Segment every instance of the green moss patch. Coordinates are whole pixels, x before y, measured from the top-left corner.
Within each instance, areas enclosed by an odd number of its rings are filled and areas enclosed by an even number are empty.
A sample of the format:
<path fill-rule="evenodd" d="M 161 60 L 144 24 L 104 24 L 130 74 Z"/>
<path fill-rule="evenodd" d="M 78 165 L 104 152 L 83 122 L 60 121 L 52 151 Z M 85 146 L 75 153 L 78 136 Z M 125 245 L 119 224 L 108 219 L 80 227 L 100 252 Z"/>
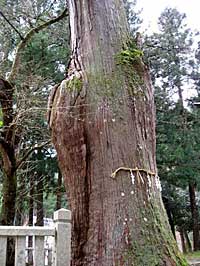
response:
<path fill-rule="evenodd" d="M 126 47 L 119 52 L 116 56 L 117 64 L 120 65 L 131 65 L 136 62 L 143 56 L 143 51 L 138 48 L 136 44 L 133 40 L 131 40 L 125 45 Z"/>

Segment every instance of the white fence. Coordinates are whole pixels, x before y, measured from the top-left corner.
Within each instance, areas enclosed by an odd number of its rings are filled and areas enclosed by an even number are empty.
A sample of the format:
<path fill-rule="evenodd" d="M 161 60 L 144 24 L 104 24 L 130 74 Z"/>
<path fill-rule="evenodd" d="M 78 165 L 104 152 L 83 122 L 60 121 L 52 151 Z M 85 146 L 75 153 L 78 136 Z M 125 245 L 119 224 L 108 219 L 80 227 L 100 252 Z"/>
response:
<path fill-rule="evenodd" d="M 0 226 L 0 266 L 6 266 L 6 261 L 7 239 L 11 237 L 15 238 L 15 266 L 26 266 L 27 260 L 27 253 L 31 250 L 33 257 L 33 266 L 43 266 L 47 265 L 52 266 L 70 266 L 71 250 L 71 213 L 69 210 L 61 209 L 54 213 L 54 227 L 43 227 L 35 226 L 31 227 L 27 226 Z M 53 238 L 53 245 L 52 254 L 49 253 L 48 264 L 45 264 L 45 240 L 48 236 Z M 28 247 L 28 243 L 27 238 L 32 236 L 32 247 Z"/>

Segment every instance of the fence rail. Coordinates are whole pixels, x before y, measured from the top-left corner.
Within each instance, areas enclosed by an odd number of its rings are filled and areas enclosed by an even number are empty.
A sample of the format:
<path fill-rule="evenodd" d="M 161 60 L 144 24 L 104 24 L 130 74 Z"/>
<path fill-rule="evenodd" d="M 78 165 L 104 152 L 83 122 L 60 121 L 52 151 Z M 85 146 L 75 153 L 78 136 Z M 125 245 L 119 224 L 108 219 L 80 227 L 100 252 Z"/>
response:
<path fill-rule="evenodd" d="M 6 266 L 7 239 L 11 237 L 15 239 L 15 266 L 26 266 L 27 259 L 26 258 L 27 251 L 32 250 L 33 254 L 33 266 L 45 266 L 45 248 L 44 243 L 46 237 L 50 237 L 54 238 L 53 245 L 52 255 L 48 265 L 59 266 L 70 266 L 71 246 L 71 213 L 69 210 L 61 209 L 54 213 L 54 227 L 44 227 L 34 226 L 30 227 L 26 226 L 0 226 L 0 266 Z M 28 237 L 32 237 L 32 247 L 27 246 L 28 241 L 27 240 Z"/>

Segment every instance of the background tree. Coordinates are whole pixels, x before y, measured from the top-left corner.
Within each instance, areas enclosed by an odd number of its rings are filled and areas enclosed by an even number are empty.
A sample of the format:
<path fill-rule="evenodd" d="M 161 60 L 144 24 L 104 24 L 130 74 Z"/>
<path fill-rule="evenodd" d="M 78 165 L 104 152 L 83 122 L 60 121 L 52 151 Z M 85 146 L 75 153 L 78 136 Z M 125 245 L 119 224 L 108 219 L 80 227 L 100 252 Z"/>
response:
<path fill-rule="evenodd" d="M 39 150 L 49 142 L 49 136 L 45 119 L 47 95 L 50 86 L 54 85 L 63 78 L 64 68 L 67 61 L 67 52 L 64 57 L 61 47 L 65 43 L 67 48 L 67 26 L 63 31 L 62 23 L 58 24 L 60 20 L 66 17 L 67 10 L 61 1 L 23 1 L 6 1 L 1 1 L 1 40 L 0 44 L 1 48 L 1 58 L 0 67 L 1 71 L 0 101 L 2 118 L 1 123 L 0 153 L 1 155 L 1 166 L 3 177 L 3 183 L 1 213 L 1 224 L 11 224 L 15 221 L 16 224 L 20 224 L 23 219 L 25 198 L 27 194 L 27 186 L 23 186 L 29 183 L 24 177 L 29 171 L 25 170 L 26 161 L 33 151 Z M 33 200 L 30 204 L 30 223 L 32 223 L 33 205 Z M 8 260 L 7 265 L 13 265 L 13 256 L 8 255 Z M 40 201 L 43 201 L 43 192 L 40 188 Z M 43 181 L 44 176 L 40 172 L 40 176 Z M 30 180 L 30 188 L 34 184 Z M 44 223 L 41 215 L 40 223 Z M 57 22 L 57 27 L 52 25 Z M 39 211 L 43 209 L 41 204 Z M 59 32 L 63 33 L 58 37 Z M 31 174 L 31 179 L 35 176 Z"/>
<path fill-rule="evenodd" d="M 2 76 L 1 80 L 0 99 L 2 115 L 0 148 L 1 156 L 1 166 L 3 174 L 3 196 L 1 214 L 1 224 L 12 224 L 15 216 L 15 206 L 17 183 L 16 171 L 22 166 L 23 162 L 34 149 L 38 149 L 43 141 L 48 142 L 47 125 L 40 129 L 41 120 L 44 126 L 44 119 L 45 107 L 44 102 L 49 86 L 60 80 L 63 70 L 63 61 L 65 59 L 61 53 L 61 49 L 63 37 L 51 39 L 53 35 L 52 29 L 48 29 L 45 34 L 40 35 L 40 31 L 59 21 L 66 16 L 66 11 L 60 3 L 55 4 L 52 0 L 43 2 L 37 1 L 27 2 L 26 4 L 22 1 L 10 3 L 9 1 L 5 1 L 5 5 L 1 8 L 2 29 L 1 33 L 3 42 L 1 43 L 2 51 L 1 72 Z M 60 51 L 59 55 L 55 60 L 55 53 Z M 30 140 L 30 128 L 32 136 L 32 140 Z M 52 73 L 56 73 L 56 75 L 51 76 Z M 35 134 L 35 139 L 32 135 Z M 27 12 L 24 13 L 25 8 Z"/>
<path fill-rule="evenodd" d="M 198 209 L 196 203 L 195 192 L 198 180 L 199 172 L 198 164 L 194 163 L 199 156 L 199 144 L 198 137 L 200 130 L 196 117 L 192 110 L 184 107 L 183 89 L 187 88 L 188 92 L 193 88 L 193 82 L 191 73 L 194 73 L 194 53 L 192 49 L 193 38 L 191 30 L 187 28 L 185 21 L 186 15 L 180 13 L 175 9 L 166 8 L 162 13 L 159 20 L 160 31 L 148 38 L 146 44 L 148 48 L 146 52 L 151 53 L 149 58 L 156 87 L 157 128 L 157 157 L 160 176 L 171 184 L 184 188 L 189 187 L 189 191 L 191 203 L 191 209 L 193 221 L 194 249 L 199 249 L 199 226 Z"/>
<path fill-rule="evenodd" d="M 162 189 L 163 187 L 162 194 L 163 200 L 168 216 L 172 231 L 176 239 L 176 231 L 179 231 L 181 239 L 181 241 L 182 249 L 184 253 L 193 251 L 192 250 L 192 246 L 188 235 L 192 230 L 192 220 L 190 208 L 190 202 L 188 194 L 188 191 L 184 190 L 181 189 L 165 181 L 162 181 Z"/>
<path fill-rule="evenodd" d="M 137 4 L 137 0 L 124 0 L 125 8 L 128 22 L 130 29 L 131 34 L 134 36 L 136 35 L 136 34 L 139 30 L 142 23 L 142 20 L 140 16 L 141 12 L 141 10 L 136 11 Z"/>

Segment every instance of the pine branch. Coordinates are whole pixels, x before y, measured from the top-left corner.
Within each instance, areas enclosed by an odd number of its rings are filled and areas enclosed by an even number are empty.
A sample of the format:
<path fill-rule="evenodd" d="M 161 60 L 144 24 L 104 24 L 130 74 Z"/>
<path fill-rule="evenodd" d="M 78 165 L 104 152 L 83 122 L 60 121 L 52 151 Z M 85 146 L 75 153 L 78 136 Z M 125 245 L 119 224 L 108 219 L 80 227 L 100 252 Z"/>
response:
<path fill-rule="evenodd" d="M 68 15 L 67 10 L 67 8 L 65 8 L 63 12 L 57 17 L 49 20 L 36 27 L 35 27 L 30 30 L 29 31 L 20 42 L 17 47 L 16 52 L 15 58 L 12 65 L 11 71 L 9 75 L 8 80 L 10 83 L 15 79 L 20 67 L 20 64 L 21 54 L 24 49 L 31 38 L 37 33 L 49 26 L 59 21 Z"/>

